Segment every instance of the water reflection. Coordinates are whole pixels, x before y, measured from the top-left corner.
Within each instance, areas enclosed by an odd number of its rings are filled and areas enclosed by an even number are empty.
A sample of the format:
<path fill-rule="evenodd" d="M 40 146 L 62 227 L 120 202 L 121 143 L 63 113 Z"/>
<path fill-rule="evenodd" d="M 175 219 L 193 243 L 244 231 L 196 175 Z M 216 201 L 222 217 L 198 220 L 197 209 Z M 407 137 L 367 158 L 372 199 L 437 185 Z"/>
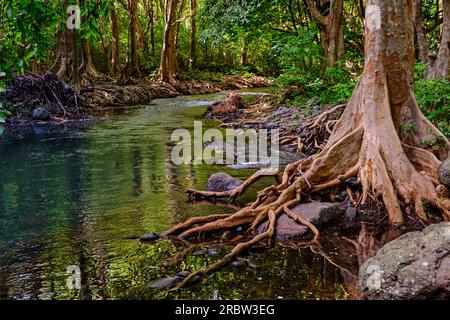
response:
<path fill-rule="evenodd" d="M 0 142 L 0 298 L 29 299 L 190 298 L 210 298 L 218 294 L 223 298 L 325 298 L 330 299 L 345 298 L 340 271 L 319 255 L 287 248 L 258 253 L 251 257 L 253 267 L 218 272 L 206 282 L 177 293 L 170 293 L 163 290 L 151 290 L 148 286 L 149 281 L 170 275 L 186 267 L 203 265 L 209 257 L 191 255 L 185 263 L 168 268 L 165 263 L 180 249 L 167 242 L 145 245 L 131 239 L 151 231 L 160 232 L 172 225 L 194 215 L 231 212 L 233 208 L 202 203 L 186 203 L 185 189 L 193 187 L 202 188 L 210 174 L 222 169 L 240 178 L 248 177 L 252 171 L 231 171 L 213 166 L 201 165 L 174 166 L 170 160 L 171 147 L 170 138 L 172 130 L 181 127 L 192 129 L 194 120 L 201 119 L 205 108 L 203 101 L 216 101 L 223 98 L 223 94 L 198 97 L 180 98 L 155 101 L 153 106 L 109 110 L 103 121 L 74 130 L 42 127 L 16 134 Z M 67 284 L 69 265 L 79 265 L 82 277 L 81 290 L 69 290 Z M 255 190 L 271 182 L 262 180 L 242 198 L 242 203 L 250 202 Z M 205 127 L 214 125 L 206 122 Z"/>

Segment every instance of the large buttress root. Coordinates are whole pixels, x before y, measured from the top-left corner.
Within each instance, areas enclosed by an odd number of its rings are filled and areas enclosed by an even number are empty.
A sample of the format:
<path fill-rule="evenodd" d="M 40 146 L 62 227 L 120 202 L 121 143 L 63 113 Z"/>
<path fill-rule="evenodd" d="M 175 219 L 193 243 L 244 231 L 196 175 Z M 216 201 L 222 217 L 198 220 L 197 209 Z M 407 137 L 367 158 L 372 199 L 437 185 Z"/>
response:
<path fill-rule="evenodd" d="M 249 226 L 248 234 L 253 234 L 256 227 L 264 221 L 269 221 L 266 231 L 250 238 L 247 242 L 240 243 L 227 255 L 221 260 L 208 267 L 190 275 L 180 286 L 184 285 L 198 276 L 210 273 L 228 263 L 243 251 L 259 242 L 271 239 L 276 230 L 275 225 L 277 217 L 284 212 L 296 223 L 304 224 L 310 228 L 314 235 L 313 243 L 319 240 L 319 232 L 317 228 L 291 211 L 289 207 L 300 203 L 302 195 L 338 186 L 351 177 L 358 177 L 362 187 L 361 193 L 357 203 L 363 204 L 372 199 L 376 200 L 381 198 L 387 210 L 390 224 L 399 225 L 404 222 L 404 213 L 415 213 L 421 220 L 426 220 L 425 202 L 441 210 L 444 220 L 450 219 L 450 202 L 447 189 L 438 183 L 437 168 L 450 149 L 448 141 L 434 126 L 423 117 L 414 117 L 417 132 L 413 137 L 401 135 L 401 124 L 419 112 L 412 91 L 410 98 L 397 107 L 402 109 L 401 116 L 398 120 L 392 114 L 393 107 L 390 102 L 386 85 L 380 90 L 367 85 L 361 81 L 324 148 L 320 153 L 287 166 L 281 175 L 272 170 L 264 169 L 251 176 L 239 189 L 225 192 L 205 192 L 194 190 L 188 190 L 190 197 L 217 198 L 224 197 L 232 199 L 238 196 L 257 180 L 265 176 L 277 176 L 277 183 L 259 192 L 256 201 L 231 215 L 219 215 L 193 218 L 168 230 L 163 236 L 177 235 L 184 239 L 198 234 L 230 229 L 239 226 Z M 440 149 L 426 149 L 422 143 L 435 136 L 438 132 L 444 143 Z M 370 105 L 376 103 L 376 108 Z"/>

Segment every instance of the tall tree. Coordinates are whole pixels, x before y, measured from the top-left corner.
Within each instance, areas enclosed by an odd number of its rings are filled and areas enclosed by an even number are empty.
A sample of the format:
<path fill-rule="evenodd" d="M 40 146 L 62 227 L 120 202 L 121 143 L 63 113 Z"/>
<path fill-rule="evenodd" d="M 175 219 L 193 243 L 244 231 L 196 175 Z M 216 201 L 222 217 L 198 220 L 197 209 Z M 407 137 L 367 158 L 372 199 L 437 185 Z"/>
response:
<path fill-rule="evenodd" d="M 429 78 L 445 78 L 449 77 L 450 73 L 450 0 L 443 0 L 443 28 L 441 36 L 441 40 L 436 60 L 430 70 L 428 74 Z"/>
<path fill-rule="evenodd" d="M 320 31 L 320 39 L 324 49 L 327 67 L 333 66 L 336 62 L 342 58 L 344 54 L 344 39 L 342 19 L 343 15 L 344 0 L 306 0 L 311 16 L 317 24 Z"/>
<path fill-rule="evenodd" d="M 165 0 L 165 28 L 163 38 L 163 46 L 161 55 L 161 59 L 159 71 L 159 76 L 160 80 L 165 82 L 174 83 L 176 78 L 177 71 L 176 50 L 175 36 L 176 20 L 176 16 L 177 0 Z"/>
<path fill-rule="evenodd" d="M 421 59 L 422 63 L 426 66 L 425 73 L 425 77 L 427 77 L 429 66 L 430 61 L 429 56 L 429 50 L 426 35 L 423 19 L 423 14 L 422 10 L 423 6 L 423 0 L 415 0 L 415 28 L 418 45 Z"/>
<path fill-rule="evenodd" d="M 190 45 L 190 57 L 189 64 L 191 69 L 195 69 L 197 64 L 197 20 L 196 16 L 197 14 L 197 0 L 191 0 L 190 3 L 190 14 L 191 24 Z"/>
<path fill-rule="evenodd" d="M 125 75 L 135 75 L 139 73 L 138 45 L 137 36 L 138 29 L 137 20 L 137 8 L 138 0 L 128 0 L 129 22 L 129 42 L 127 64 L 124 71 Z"/>
<path fill-rule="evenodd" d="M 109 16 L 111 27 L 111 35 L 112 39 L 111 48 L 111 60 L 110 64 L 111 66 L 111 71 L 113 75 L 117 75 L 121 70 L 121 55 L 120 46 L 119 29 L 116 10 L 115 7 L 115 1 L 109 1 Z"/>
<path fill-rule="evenodd" d="M 73 47 L 72 36 L 73 30 L 58 30 L 56 34 L 56 50 L 57 52 L 55 61 L 53 65 L 50 69 L 61 79 L 67 81 L 71 79 L 72 72 L 71 68 L 73 61 Z"/>
<path fill-rule="evenodd" d="M 144 0 L 144 8 L 146 12 L 147 16 L 147 22 L 146 35 L 149 31 L 150 34 L 150 38 L 151 54 L 153 57 L 155 54 L 155 7 L 154 0 Z"/>

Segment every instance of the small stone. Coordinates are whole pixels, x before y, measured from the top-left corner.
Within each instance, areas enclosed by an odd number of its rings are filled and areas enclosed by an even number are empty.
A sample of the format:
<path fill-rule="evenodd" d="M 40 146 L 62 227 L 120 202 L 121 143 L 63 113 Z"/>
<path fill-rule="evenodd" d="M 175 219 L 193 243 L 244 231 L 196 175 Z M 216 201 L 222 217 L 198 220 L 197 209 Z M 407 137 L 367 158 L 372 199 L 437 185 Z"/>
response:
<path fill-rule="evenodd" d="M 219 251 L 216 249 L 208 249 L 207 253 L 210 255 L 214 256 L 219 254 Z"/>
<path fill-rule="evenodd" d="M 39 108 L 34 109 L 32 113 L 32 115 L 33 119 L 38 120 L 48 120 L 50 117 L 50 113 L 45 109 L 41 107 L 37 107 Z"/>
<path fill-rule="evenodd" d="M 178 273 L 175 277 L 183 279 L 189 276 L 190 274 L 190 272 L 185 270 L 186 271 L 182 271 Z"/>
<path fill-rule="evenodd" d="M 153 232 L 150 233 L 145 235 L 140 238 L 141 241 L 153 241 L 158 240 L 160 236 L 157 234 Z"/>
<path fill-rule="evenodd" d="M 169 277 L 151 282 L 149 285 L 152 288 L 164 289 L 167 288 L 172 288 L 182 281 L 188 276 L 190 275 L 190 271 L 182 271 L 175 276 L 173 277 Z"/>
<path fill-rule="evenodd" d="M 247 266 L 247 262 L 243 260 L 235 260 L 230 263 L 230 265 L 231 267 L 236 268 L 242 268 Z"/>
<path fill-rule="evenodd" d="M 443 161 L 439 168 L 438 174 L 439 178 L 439 181 L 448 188 L 450 188 L 450 158 L 447 158 L 447 159 Z"/>

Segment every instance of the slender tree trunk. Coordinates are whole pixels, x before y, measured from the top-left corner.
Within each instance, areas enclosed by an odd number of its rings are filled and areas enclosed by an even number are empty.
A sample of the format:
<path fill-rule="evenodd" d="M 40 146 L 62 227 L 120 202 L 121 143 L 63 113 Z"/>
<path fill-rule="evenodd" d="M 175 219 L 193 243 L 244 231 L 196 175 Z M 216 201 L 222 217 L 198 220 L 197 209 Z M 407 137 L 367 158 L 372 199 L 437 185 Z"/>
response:
<path fill-rule="evenodd" d="M 178 51 L 179 47 L 179 36 L 181 25 L 181 20 L 176 20 L 176 33 L 175 40 L 176 48 Z M 176 13 L 176 17 L 182 17 L 183 12 L 186 4 L 186 0 L 181 0 L 180 6 L 177 15 Z"/>
<path fill-rule="evenodd" d="M 163 46 L 161 56 L 160 68 L 159 73 L 160 80 L 165 82 L 174 83 L 175 81 L 177 69 L 175 38 L 176 16 L 177 0 L 165 0 L 165 29 L 163 39 Z"/>
<path fill-rule="evenodd" d="M 76 29 L 74 29 L 72 33 L 72 56 L 73 60 L 72 63 L 72 81 L 73 85 L 78 93 L 81 87 L 81 84 L 79 72 L 78 51 L 78 33 Z"/>
<path fill-rule="evenodd" d="M 243 37 L 242 41 L 242 45 L 240 55 L 240 64 L 243 66 L 247 65 L 248 47 L 248 42 L 246 38 L 247 37 Z"/>
<path fill-rule="evenodd" d="M 146 33 L 150 33 L 150 45 L 151 49 L 150 52 L 153 57 L 155 54 L 155 27 L 154 29 L 155 23 L 155 11 L 154 0 L 145 0 L 144 2 L 145 12 L 146 10 L 148 20 L 147 21 Z"/>
<path fill-rule="evenodd" d="M 109 7 L 110 12 L 109 18 L 110 16 L 111 30 L 112 37 L 111 54 L 111 64 L 112 74 L 115 75 L 119 74 L 121 70 L 121 61 L 120 40 L 119 35 L 120 35 L 118 23 L 117 16 L 115 8 L 115 2 L 110 0 Z"/>
<path fill-rule="evenodd" d="M 81 65 L 79 69 L 79 75 L 90 81 L 92 81 L 99 78 L 104 78 L 105 76 L 101 73 L 97 71 L 94 65 L 91 53 L 90 45 L 88 41 L 89 40 L 83 39 L 81 40 L 82 50 L 82 61 Z"/>
<path fill-rule="evenodd" d="M 190 3 L 191 26 L 190 43 L 190 61 L 189 61 L 191 70 L 196 68 L 197 60 L 197 54 L 196 50 L 197 46 L 197 24 L 196 20 L 197 4 L 197 0 L 191 0 Z"/>
<path fill-rule="evenodd" d="M 127 64 L 125 72 L 128 75 L 135 75 L 139 73 L 138 47 L 137 34 L 138 30 L 136 13 L 137 15 L 137 0 L 128 0 L 129 18 L 129 38 L 128 59 Z"/>
<path fill-rule="evenodd" d="M 57 46 L 56 44 L 57 51 L 56 60 L 54 64 L 50 69 L 63 81 L 67 81 L 71 80 L 72 76 L 72 71 L 71 67 L 73 62 L 73 35 L 72 37 L 73 30 L 68 30 L 64 31 L 57 31 Z"/>
<path fill-rule="evenodd" d="M 415 28 L 418 46 L 421 60 L 425 67 L 425 78 L 427 78 L 430 60 L 429 57 L 429 52 L 427 40 L 423 21 L 422 6 L 422 0 L 415 0 Z"/>
<path fill-rule="evenodd" d="M 317 24 L 320 31 L 322 45 L 324 49 L 326 60 L 326 67 L 331 67 L 344 56 L 344 43 L 342 17 L 343 17 L 343 6 L 344 0 L 331 0 L 329 12 L 327 15 L 322 15 L 317 8 L 317 3 L 313 0 L 306 0 L 311 16 Z"/>
<path fill-rule="evenodd" d="M 442 32 L 440 45 L 436 60 L 429 73 L 427 78 L 448 78 L 450 74 L 450 0 L 443 0 L 443 28 Z"/>

